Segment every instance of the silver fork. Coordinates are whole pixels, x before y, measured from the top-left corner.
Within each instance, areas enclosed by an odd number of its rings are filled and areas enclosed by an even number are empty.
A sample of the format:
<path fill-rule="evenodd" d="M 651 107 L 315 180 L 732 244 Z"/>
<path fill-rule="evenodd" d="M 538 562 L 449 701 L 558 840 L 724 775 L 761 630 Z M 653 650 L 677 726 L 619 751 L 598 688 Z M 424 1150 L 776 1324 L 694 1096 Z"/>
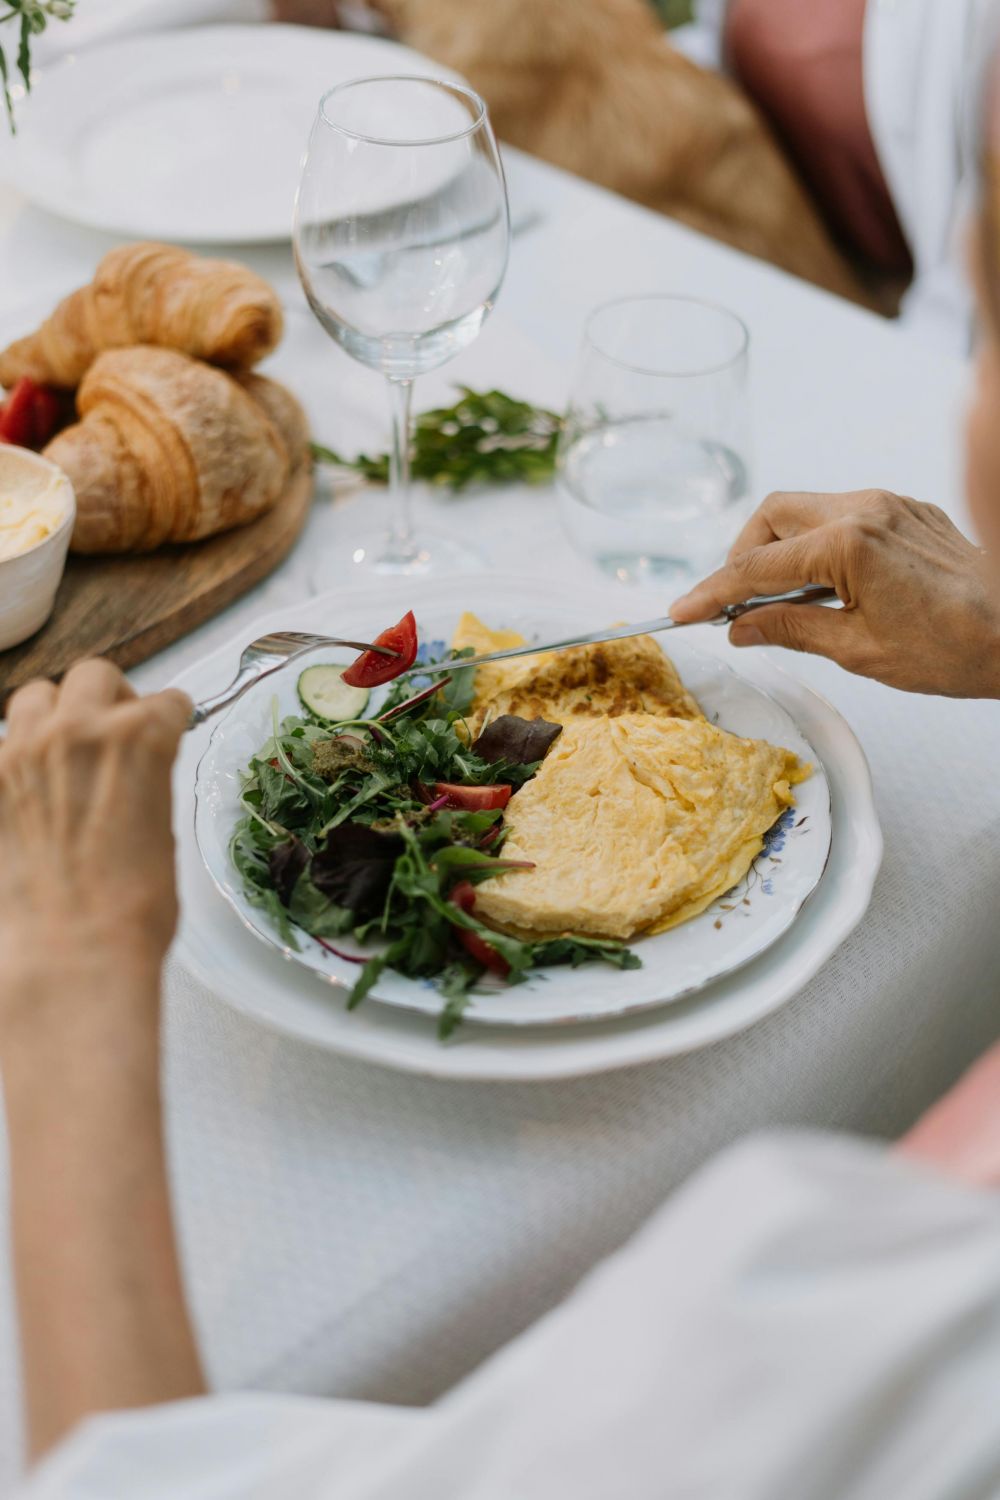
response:
<path fill-rule="evenodd" d="M 258 638 L 245 648 L 241 655 L 238 673 L 228 687 L 218 694 L 202 701 L 194 709 L 187 728 L 192 729 L 203 723 L 210 717 L 236 701 L 255 683 L 301 655 L 317 647 L 326 646 L 344 647 L 360 652 L 373 651 L 388 657 L 396 657 L 400 654 L 388 648 L 362 642 L 300 632 L 285 631 L 272 633 Z"/>

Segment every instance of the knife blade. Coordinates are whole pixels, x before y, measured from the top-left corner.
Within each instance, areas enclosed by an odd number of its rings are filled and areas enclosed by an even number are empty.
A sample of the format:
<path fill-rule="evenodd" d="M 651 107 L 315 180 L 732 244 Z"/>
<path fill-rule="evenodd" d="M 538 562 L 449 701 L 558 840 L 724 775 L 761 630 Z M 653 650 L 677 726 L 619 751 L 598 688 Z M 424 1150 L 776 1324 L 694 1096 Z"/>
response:
<path fill-rule="evenodd" d="M 547 643 L 528 643 L 475 657 L 455 659 L 429 665 L 417 664 L 400 674 L 396 681 L 409 677 L 441 675 L 460 668 L 471 668 L 526 656 L 560 651 L 648 634 L 655 634 L 693 624 L 727 625 L 746 614 L 773 604 L 825 603 L 838 599 L 835 589 L 819 585 L 811 585 L 782 594 L 756 597 L 723 608 L 719 614 L 707 621 L 691 622 L 676 622 L 668 616 L 635 624 L 626 624 Z"/>

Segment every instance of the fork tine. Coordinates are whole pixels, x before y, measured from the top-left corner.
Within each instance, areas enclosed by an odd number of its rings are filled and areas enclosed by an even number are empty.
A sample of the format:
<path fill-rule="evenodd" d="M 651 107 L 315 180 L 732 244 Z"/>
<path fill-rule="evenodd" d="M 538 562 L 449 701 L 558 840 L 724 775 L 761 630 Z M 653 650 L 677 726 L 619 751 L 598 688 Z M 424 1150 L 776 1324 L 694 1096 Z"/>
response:
<path fill-rule="evenodd" d="M 372 643 L 290 631 L 270 633 L 252 642 L 245 650 L 244 654 L 263 652 L 290 655 L 301 650 L 328 645 L 344 647 L 361 652 L 371 651 L 381 655 L 396 658 L 401 654 L 390 648 Z"/>
<path fill-rule="evenodd" d="M 273 632 L 250 643 L 241 653 L 238 674 L 223 691 L 196 705 L 187 728 L 194 728 L 235 701 L 255 683 L 270 675 L 280 667 L 311 650 L 325 646 L 345 647 L 360 652 L 373 651 L 379 654 L 395 658 L 399 656 L 399 652 L 373 644 L 300 632 Z"/>

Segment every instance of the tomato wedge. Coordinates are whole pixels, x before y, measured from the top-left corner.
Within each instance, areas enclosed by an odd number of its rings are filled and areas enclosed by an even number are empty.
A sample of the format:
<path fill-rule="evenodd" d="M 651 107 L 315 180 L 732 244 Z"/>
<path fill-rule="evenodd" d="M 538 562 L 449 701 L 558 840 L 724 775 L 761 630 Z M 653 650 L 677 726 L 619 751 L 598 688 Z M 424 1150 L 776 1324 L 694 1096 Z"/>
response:
<path fill-rule="evenodd" d="M 33 444 L 35 431 L 34 412 L 37 387 L 34 381 L 25 376 L 18 380 L 0 411 L 0 436 L 4 441 L 18 446 L 29 447 Z"/>
<path fill-rule="evenodd" d="M 59 426 L 62 415 L 63 404 L 59 394 L 50 387 L 41 386 L 36 388 L 33 405 L 33 445 L 40 450 L 45 446 L 54 435 Z"/>
<path fill-rule="evenodd" d="M 48 387 L 40 386 L 27 376 L 18 380 L 0 411 L 0 440 L 18 446 L 37 449 L 44 447 L 59 426 L 62 405 L 59 395 Z"/>
<path fill-rule="evenodd" d="M 357 659 L 342 675 L 343 681 L 351 687 L 360 688 L 371 688 L 390 681 L 412 666 L 416 658 L 418 646 L 416 621 L 411 610 L 396 625 L 382 632 L 373 644 L 397 652 L 398 656 L 388 657 L 369 651 L 362 653 Z"/>
<path fill-rule="evenodd" d="M 484 968 L 506 978 L 510 971 L 510 966 L 500 953 L 487 941 L 477 933 L 457 926 L 453 928 L 456 939 L 469 955 Z M 456 884 L 448 899 L 467 914 L 472 914 L 476 900 L 475 888 L 469 880 Z"/>
<path fill-rule="evenodd" d="M 477 811 L 502 809 L 509 803 L 513 789 L 507 784 L 494 784 L 478 786 L 470 786 L 437 782 L 434 787 L 436 798 L 447 797 L 447 807 L 469 811 Z"/>

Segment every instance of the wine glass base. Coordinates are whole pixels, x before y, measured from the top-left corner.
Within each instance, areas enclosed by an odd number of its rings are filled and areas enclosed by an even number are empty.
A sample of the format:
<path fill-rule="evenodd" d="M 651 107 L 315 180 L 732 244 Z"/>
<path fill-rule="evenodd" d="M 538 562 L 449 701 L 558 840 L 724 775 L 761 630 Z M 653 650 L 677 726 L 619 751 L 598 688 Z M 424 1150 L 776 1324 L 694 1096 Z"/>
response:
<path fill-rule="evenodd" d="M 312 571 L 312 582 L 315 592 L 321 592 L 336 583 L 362 582 L 382 577 L 434 577 L 482 572 L 486 567 L 486 561 L 478 550 L 442 532 L 421 528 L 419 537 L 407 546 L 384 532 L 365 535 L 355 540 L 334 555 L 327 554 L 316 563 Z"/>

